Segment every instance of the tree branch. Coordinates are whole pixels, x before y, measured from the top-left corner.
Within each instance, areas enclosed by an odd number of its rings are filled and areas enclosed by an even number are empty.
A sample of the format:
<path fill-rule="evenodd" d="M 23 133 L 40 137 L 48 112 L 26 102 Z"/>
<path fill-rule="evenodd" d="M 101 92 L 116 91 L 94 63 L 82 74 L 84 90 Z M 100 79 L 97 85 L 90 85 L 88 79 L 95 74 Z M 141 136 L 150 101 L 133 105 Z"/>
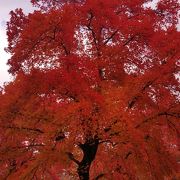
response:
<path fill-rule="evenodd" d="M 68 154 L 69 159 L 73 161 L 77 164 L 79 165 L 81 163 L 76 159 L 75 159 L 73 154 L 70 152 L 66 152 L 67 156 Z"/>
<path fill-rule="evenodd" d="M 98 45 L 96 35 L 92 27 L 91 26 L 92 20 L 94 16 L 92 12 L 90 12 L 90 16 L 89 21 L 87 27 L 89 31 L 91 31 L 93 39 L 93 41 L 95 45 L 97 53 L 97 56 L 100 56 L 100 54 Z"/>
<path fill-rule="evenodd" d="M 96 176 L 93 180 L 98 180 L 104 176 L 105 174 L 104 173 L 100 173 L 100 174 Z"/>
<path fill-rule="evenodd" d="M 61 45 L 64 50 L 65 54 L 68 55 L 70 54 L 70 50 L 69 52 L 68 50 L 64 43 L 62 42 L 61 41 Z"/>
<path fill-rule="evenodd" d="M 3 128 L 11 129 L 20 130 L 33 131 L 34 132 L 41 133 L 41 134 L 45 132 L 41 130 L 36 128 L 35 129 L 33 128 L 23 127 L 9 126 L 0 126 Z"/>
<path fill-rule="evenodd" d="M 108 37 L 104 43 L 105 46 L 117 33 L 118 31 L 118 29 L 115 31 L 114 31 L 110 37 Z"/>
<path fill-rule="evenodd" d="M 133 39 L 137 36 L 135 35 L 134 35 L 128 39 L 123 45 L 124 46 L 128 45 L 132 40 L 135 40 Z"/>
<path fill-rule="evenodd" d="M 152 80 L 147 82 L 146 83 L 143 87 L 138 94 L 140 95 L 138 95 L 134 96 L 130 102 L 129 100 L 128 109 L 131 109 L 137 101 L 141 96 L 140 94 L 144 92 L 144 91 L 148 88 L 155 82 L 157 78 L 156 78 Z"/>
<path fill-rule="evenodd" d="M 180 118 L 180 114 L 178 113 L 173 113 L 165 112 L 161 112 L 153 116 L 146 119 L 139 124 L 134 127 L 136 128 L 140 128 L 143 124 L 147 123 L 152 120 L 160 116 L 169 116 L 177 118 Z"/>

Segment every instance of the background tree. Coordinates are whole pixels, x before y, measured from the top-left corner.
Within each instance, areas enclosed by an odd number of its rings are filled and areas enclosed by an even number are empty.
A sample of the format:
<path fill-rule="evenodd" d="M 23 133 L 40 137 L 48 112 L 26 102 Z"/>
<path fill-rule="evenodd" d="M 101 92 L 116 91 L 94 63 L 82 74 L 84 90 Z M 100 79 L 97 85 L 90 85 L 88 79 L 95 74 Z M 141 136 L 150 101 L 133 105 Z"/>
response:
<path fill-rule="evenodd" d="M 179 73 L 180 33 L 177 29 L 179 4 L 177 0 L 163 0 L 158 3 L 156 9 L 147 8 L 147 4 L 151 0 L 105 0 L 32 0 L 32 4 L 40 9 L 28 15 L 23 14 L 22 8 L 11 12 L 11 18 L 7 25 L 7 31 L 9 44 L 7 51 L 12 55 L 8 62 L 10 67 L 9 72 L 14 76 L 14 80 L 2 89 L 0 95 L 0 139 L 1 143 L 0 150 L 0 179 L 79 179 L 83 180 L 94 179 L 138 179 L 143 180 L 178 179 L 177 168 L 178 164 L 179 110 L 180 93 L 179 86 Z"/>

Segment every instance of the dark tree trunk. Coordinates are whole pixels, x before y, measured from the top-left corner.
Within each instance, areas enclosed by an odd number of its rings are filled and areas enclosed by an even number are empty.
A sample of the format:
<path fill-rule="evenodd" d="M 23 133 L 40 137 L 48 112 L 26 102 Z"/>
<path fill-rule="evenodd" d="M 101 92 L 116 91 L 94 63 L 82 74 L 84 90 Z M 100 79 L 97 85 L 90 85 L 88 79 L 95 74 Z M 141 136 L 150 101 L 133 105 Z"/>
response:
<path fill-rule="evenodd" d="M 83 154 L 83 158 L 79 164 L 77 171 L 79 176 L 80 180 L 89 180 L 89 173 L 90 167 L 92 162 L 95 158 L 99 143 L 99 140 L 96 136 L 95 138 L 91 138 L 87 140 L 86 141 L 85 143 L 80 145 L 81 150 L 82 149 L 84 156 Z"/>

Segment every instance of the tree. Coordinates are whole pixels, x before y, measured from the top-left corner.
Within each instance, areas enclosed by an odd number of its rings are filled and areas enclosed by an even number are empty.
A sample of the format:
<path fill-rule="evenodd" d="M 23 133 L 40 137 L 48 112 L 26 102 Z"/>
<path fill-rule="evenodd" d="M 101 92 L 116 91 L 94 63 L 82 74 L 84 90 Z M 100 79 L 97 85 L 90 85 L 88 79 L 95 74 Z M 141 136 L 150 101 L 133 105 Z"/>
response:
<path fill-rule="evenodd" d="M 99 0 L 32 0 L 32 4 L 39 9 L 26 16 L 20 8 L 10 12 L 11 18 L 7 25 L 8 44 L 7 51 L 12 55 L 8 62 L 10 67 L 9 72 L 14 76 L 14 80 L 2 88 L 0 95 L 0 138 L 1 142 L 0 151 L 0 179 L 79 179 L 83 180 L 94 179 L 130 179 L 149 180 L 172 179 L 178 178 L 177 168 L 178 164 L 178 147 L 180 108 L 179 103 L 180 99 L 179 78 L 180 33 L 177 29 L 179 5 L 177 0 L 166 0 L 158 2 L 156 9 L 147 8 L 147 4 L 152 0 L 113 0 L 109 1 Z"/>

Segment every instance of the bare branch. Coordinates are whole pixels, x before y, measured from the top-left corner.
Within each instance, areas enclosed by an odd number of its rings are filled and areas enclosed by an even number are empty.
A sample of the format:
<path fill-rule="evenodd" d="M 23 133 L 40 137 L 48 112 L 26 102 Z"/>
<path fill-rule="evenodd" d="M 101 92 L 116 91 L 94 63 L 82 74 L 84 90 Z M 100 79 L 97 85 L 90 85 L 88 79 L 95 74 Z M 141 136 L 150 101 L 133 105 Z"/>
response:
<path fill-rule="evenodd" d="M 103 173 L 101 173 L 92 180 L 98 180 L 104 176 L 106 174 Z"/>
<path fill-rule="evenodd" d="M 73 154 L 70 152 L 66 152 L 67 156 L 68 154 L 69 159 L 73 161 L 77 164 L 79 165 L 81 163 L 76 159 L 75 159 Z"/>
<path fill-rule="evenodd" d="M 139 124 L 135 126 L 135 128 L 139 128 L 146 123 L 147 123 L 152 120 L 160 116 L 169 116 L 177 118 L 180 118 L 180 114 L 178 113 L 163 112 L 161 112 L 157 114 L 144 120 Z"/>
<path fill-rule="evenodd" d="M 105 46 L 117 33 L 119 31 L 117 30 L 115 31 L 114 31 L 110 37 L 108 37 L 104 43 Z"/>
<path fill-rule="evenodd" d="M 22 127 L 10 126 L 0 126 L 3 128 L 12 129 L 22 131 L 20 130 L 30 131 L 37 132 L 38 133 L 42 133 L 40 134 L 44 133 L 42 130 L 35 128 Z"/>
<path fill-rule="evenodd" d="M 131 41 L 133 41 L 136 36 L 137 35 L 134 35 L 130 37 L 123 45 L 124 46 L 128 45 Z"/>
<path fill-rule="evenodd" d="M 68 55 L 70 54 L 70 52 L 67 48 L 63 42 L 61 42 L 61 45 L 64 50 L 65 54 Z"/>
<path fill-rule="evenodd" d="M 127 158 L 133 153 L 130 151 L 126 154 L 125 159 L 129 159 Z"/>
<path fill-rule="evenodd" d="M 140 89 L 139 95 L 134 96 L 130 102 L 129 100 L 128 109 L 131 109 L 137 101 L 141 96 L 140 94 L 142 93 L 148 88 L 155 82 L 157 78 L 156 78 L 152 80 L 147 82 L 146 83 L 141 90 Z"/>
<path fill-rule="evenodd" d="M 92 21 L 94 16 L 92 12 L 90 12 L 90 16 L 89 21 L 87 27 L 89 31 L 91 31 L 93 39 L 93 41 L 95 45 L 97 53 L 97 56 L 100 56 L 99 47 L 98 46 L 98 42 L 96 36 L 96 35 L 92 27 L 91 26 Z"/>

